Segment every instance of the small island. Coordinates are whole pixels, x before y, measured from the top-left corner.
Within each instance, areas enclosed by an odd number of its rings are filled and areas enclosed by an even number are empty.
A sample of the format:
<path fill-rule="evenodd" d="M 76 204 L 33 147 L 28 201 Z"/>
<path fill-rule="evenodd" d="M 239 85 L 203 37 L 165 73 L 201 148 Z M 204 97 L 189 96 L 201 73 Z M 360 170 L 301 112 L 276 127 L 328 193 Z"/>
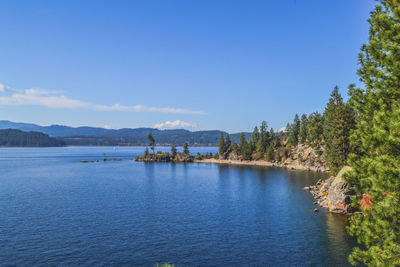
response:
<path fill-rule="evenodd" d="M 183 148 L 183 152 L 178 152 L 175 145 L 176 144 L 172 144 L 171 149 L 171 153 L 158 151 L 155 154 L 155 139 L 150 132 L 147 137 L 152 153 L 150 153 L 148 147 L 146 147 L 145 152 L 143 156 L 136 157 L 134 160 L 136 161 L 151 162 L 179 162 L 184 163 L 193 162 L 197 160 L 209 159 L 213 157 L 213 153 L 207 153 L 201 156 L 199 152 L 195 157 L 190 155 L 188 143 L 184 143 Z"/>

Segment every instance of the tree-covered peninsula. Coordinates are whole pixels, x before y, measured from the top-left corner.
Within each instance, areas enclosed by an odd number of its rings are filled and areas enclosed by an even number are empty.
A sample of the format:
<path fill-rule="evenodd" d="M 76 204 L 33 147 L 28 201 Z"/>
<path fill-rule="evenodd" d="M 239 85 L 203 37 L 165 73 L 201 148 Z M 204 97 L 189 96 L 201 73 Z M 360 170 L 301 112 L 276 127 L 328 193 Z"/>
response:
<path fill-rule="evenodd" d="M 54 147 L 65 146 L 64 142 L 55 138 L 50 137 L 46 134 L 38 132 L 24 132 L 19 130 L 11 129 L 7 129 L 3 130 L 0 130 L 0 146 L 3 147 Z"/>

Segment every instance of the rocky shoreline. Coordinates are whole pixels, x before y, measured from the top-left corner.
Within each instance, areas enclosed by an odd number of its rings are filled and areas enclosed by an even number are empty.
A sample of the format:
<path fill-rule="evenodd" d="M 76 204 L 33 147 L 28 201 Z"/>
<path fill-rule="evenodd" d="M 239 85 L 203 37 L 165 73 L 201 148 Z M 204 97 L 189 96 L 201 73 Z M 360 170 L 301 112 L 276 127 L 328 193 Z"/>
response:
<path fill-rule="evenodd" d="M 196 159 L 192 162 L 199 163 L 207 163 L 222 164 L 239 165 L 256 166 L 279 167 L 288 169 L 299 170 L 303 170 L 319 172 L 329 172 L 329 168 L 322 166 L 311 166 L 298 164 L 282 163 L 270 162 L 262 160 L 237 160 L 225 159 L 227 160 L 221 159 L 215 159 L 211 158 L 213 159 L 206 159 L 196 160 Z"/>
<path fill-rule="evenodd" d="M 351 197 L 355 192 L 350 188 L 348 188 L 348 185 L 343 176 L 346 172 L 352 169 L 346 165 L 336 176 L 332 176 L 325 180 L 319 180 L 316 185 L 312 185 L 304 188 L 306 190 L 310 191 L 310 192 L 316 200 L 315 204 L 319 205 L 320 207 L 327 208 L 330 212 L 342 214 L 347 215 L 352 215 L 355 211 L 351 204 Z"/>
<path fill-rule="evenodd" d="M 175 156 L 171 154 L 166 152 L 167 153 L 157 152 L 159 153 L 145 155 L 145 156 L 136 157 L 133 161 L 150 162 L 172 162 L 189 163 L 194 161 L 194 156 L 178 152 Z"/>

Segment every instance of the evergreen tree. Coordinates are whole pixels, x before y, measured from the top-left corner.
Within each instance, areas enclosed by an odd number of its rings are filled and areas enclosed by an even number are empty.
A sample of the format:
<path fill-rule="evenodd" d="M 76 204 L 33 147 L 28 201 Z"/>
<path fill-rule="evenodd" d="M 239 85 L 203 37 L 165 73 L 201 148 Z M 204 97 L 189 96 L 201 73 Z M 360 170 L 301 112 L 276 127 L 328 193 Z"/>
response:
<path fill-rule="evenodd" d="M 224 151 L 225 153 L 229 153 L 230 151 L 231 146 L 231 142 L 229 134 L 228 133 L 225 137 L 224 146 Z"/>
<path fill-rule="evenodd" d="M 275 161 L 280 162 L 281 160 L 281 153 L 280 148 L 278 148 L 275 153 Z"/>
<path fill-rule="evenodd" d="M 251 160 L 252 158 L 252 153 L 250 145 L 250 143 L 246 143 L 248 142 L 244 143 L 243 150 L 241 150 L 241 158 L 244 160 Z"/>
<path fill-rule="evenodd" d="M 264 157 L 265 149 L 263 139 L 260 137 L 256 145 L 257 160 L 258 159 L 263 159 Z"/>
<path fill-rule="evenodd" d="M 307 140 L 307 127 L 308 119 L 306 114 L 303 114 L 301 117 L 300 126 L 299 135 L 300 143 L 305 144 Z"/>
<path fill-rule="evenodd" d="M 347 176 L 350 185 L 354 187 L 356 195 L 354 204 L 360 208 L 361 213 L 356 214 L 351 217 L 349 231 L 351 235 L 356 236 L 362 247 L 354 249 L 349 258 L 351 263 L 362 263 L 374 266 L 400 266 L 400 260 L 400 161 L 400 63 L 400 6 L 398 0 L 381 0 L 369 18 L 370 27 L 369 44 L 363 45 L 359 58 L 360 68 L 358 72 L 360 79 L 365 84 L 365 89 L 357 89 L 351 86 L 349 91 L 350 97 L 350 103 L 357 115 L 357 125 L 350 138 L 353 151 L 349 156 L 349 161 L 353 169 Z"/>
<path fill-rule="evenodd" d="M 269 144 L 267 145 L 272 145 L 274 143 L 276 135 L 275 137 L 275 134 L 273 128 L 271 128 L 269 132 L 269 138 L 267 143 Z"/>
<path fill-rule="evenodd" d="M 267 153 L 267 161 L 271 161 L 270 162 L 274 160 L 274 150 L 272 145 L 271 144 L 268 148 Z"/>
<path fill-rule="evenodd" d="M 149 155 L 149 151 L 147 145 L 144 153 L 144 156 L 147 157 Z"/>
<path fill-rule="evenodd" d="M 149 145 L 153 152 L 153 156 L 155 154 L 154 150 L 155 140 L 150 132 L 147 137 L 148 141 L 149 141 Z"/>
<path fill-rule="evenodd" d="M 224 138 L 222 132 L 220 133 L 219 144 L 219 155 L 223 156 L 225 153 L 225 145 Z"/>
<path fill-rule="evenodd" d="M 253 131 L 250 142 L 250 146 L 251 154 L 254 150 L 255 152 L 256 145 L 258 141 L 260 136 L 259 131 L 257 126 L 256 126 Z"/>
<path fill-rule="evenodd" d="M 263 121 L 260 127 L 260 133 L 258 141 L 256 145 L 256 148 L 257 156 L 259 159 L 264 158 L 264 153 L 265 155 L 267 145 L 269 140 L 269 134 L 267 131 L 267 123 L 264 121 Z"/>
<path fill-rule="evenodd" d="M 175 145 L 176 144 L 172 144 L 171 148 L 171 152 L 172 156 L 174 156 L 175 157 L 177 153 L 177 151 Z"/>
<path fill-rule="evenodd" d="M 331 174 L 336 175 L 339 170 L 346 164 L 348 154 L 350 149 L 350 145 L 349 141 L 350 131 L 354 126 L 354 118 L 352 109 L 344 103 L 337 86 L 336 86 L 331 94 L 331 97 L 325 109 L 323 116 L 323 134 L 325 142 L 324 151 L 325 157 L 330 168 Z"/>
<path fill-rule="evenodd" d="M 240 155 L 244 156 L 243 155 L 243 154 L 246 148 L 247 144 L 244 133 L 241 133 L 239 139 L 239 149 Z"/>
<path fill-rule="evenodd" d="M 293 123 L 290 128 L 290 132 L 288 132 L 289 138 L 289 140 L 290 144 L 295 146 L 298 144 L 299 140 L 300 126 L 300 122 L 298 114 L 296 114 L 294 119 Z"/>
<path fill-rule="evenodd" d="M 183 154 L 187 155 L 191 154 L 189 152 L 189 147 L 188 143 L 185 142 L 183 146 Z"/>
<path fill-rule="evenodd" d="M 315 113 L 310 114 L 308 118 L 307 129 L 307 135 L 309 144 L 314 148 L 317 148 L 322 144 L 323 140 L 323 122 L 321 114 L 317 112 L 313 112 Z"/>

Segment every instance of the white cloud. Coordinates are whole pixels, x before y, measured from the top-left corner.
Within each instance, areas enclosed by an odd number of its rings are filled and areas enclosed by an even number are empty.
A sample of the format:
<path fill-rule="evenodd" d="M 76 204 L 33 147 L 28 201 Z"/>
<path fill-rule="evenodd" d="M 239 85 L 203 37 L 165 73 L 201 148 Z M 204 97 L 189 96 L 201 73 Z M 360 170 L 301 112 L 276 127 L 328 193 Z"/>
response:
<path fill-rule="evenodd" d="M 21 93 L 14 93 L 8 96 L 0 96 L 0 104 L 7 105 L 37 105 L 52 108 L 67 108 L 67 109 L 88 107 L 90 104 L 82 101 L 69 98 L 63 95 L 53 95 L 47 91 L 34 89 L 29 89 Z"/>
<path fill-rule="evenodd" d="M 185 122 L 178 120 L 174 120 L 176 121 L 168 121 L 154 125 L 154 128 L 163 129 L 173 129 L 192 128 L 196 127 L 196 124 L 192 123 Z"/>
<path fill-rule="evenodd" d="M 2 84 L 0 84 L 0 93 L 4 93 L 6 95 L 0 95 L 0 105 L 33 105 L 42 106 L 50 108 L 72 109 L 83 108 L 101 111 L 112 111 L 135 112 L 152 112 L 167 113 L 190 114 L 206 114 L 202 111 L 191 110 L 169 107 L 155 107 L 140 105 L 126 106 L 118 104 L 110 105 L 101 105 L 70 98 L 65 96 L 59 91 L 52 91 L 34 88 L 25 90 L 18 90 L 6 87 Z"/>
<path fill-rule="evenodd" d="M 153 112 L 168 113 L 189 114 L 199 114 L 201 115 L 206 114 L 202 111 L 195 111 L 184 109 L 175 108 L 167 107 L 163 108 L 155 107 L 151 107 L 140 105 L 130 106 L 126 106 L 118 104 L 115 104 L 110 106 L 104 105 L 96 105 L 95 108 L 100 111 L 119 111 L 140 112 Z"/>

